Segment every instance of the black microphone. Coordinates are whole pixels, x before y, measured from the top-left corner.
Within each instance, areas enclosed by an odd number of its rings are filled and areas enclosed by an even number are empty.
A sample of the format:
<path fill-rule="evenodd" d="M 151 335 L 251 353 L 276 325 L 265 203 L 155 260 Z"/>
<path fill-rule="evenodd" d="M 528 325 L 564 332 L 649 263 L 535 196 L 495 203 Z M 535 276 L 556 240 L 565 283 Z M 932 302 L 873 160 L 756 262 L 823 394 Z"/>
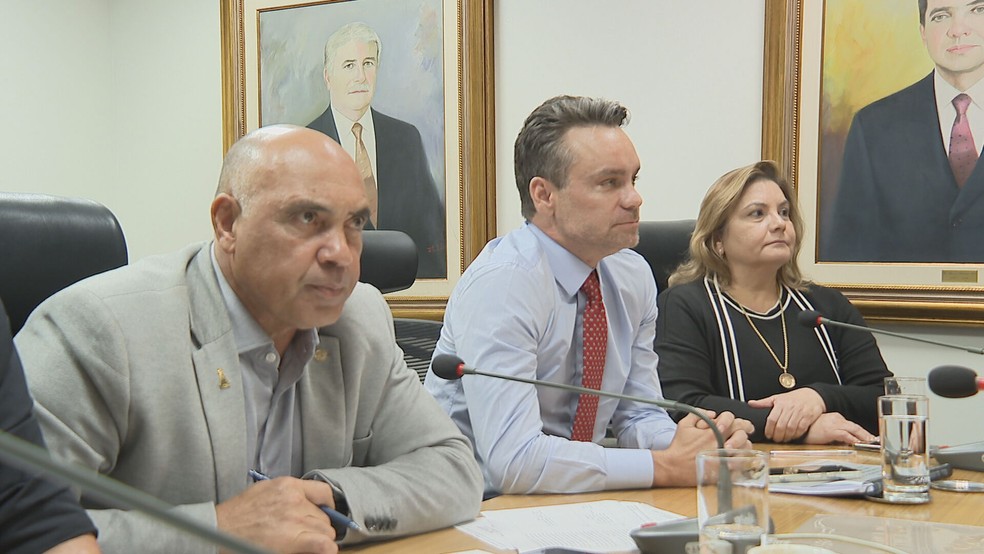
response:
<path fill-rule="evenodd" d="M 813 310 L 804 310 L 798 314 L 797 318 L 800 324 L 807 327 L 817 327 L 822 324 L 886 335 L 913 341 L 919 342 L 956 349 L 972 353 L 984 355 L 984 348 L 978 348 L 931 340 L 904 334 L 871 328 L 864 326 L 835 321 L 822 316 L 820 313 Z"/>
<path fill-rule="evenodd" d="M 959 398 L 974 395 L 980 390 L 984 390 L 984 380 L 979 379 L 971 369 L 956 366 L 942 366 L 929 372 L 927 383 L 931 391 L 940 396 L 954 398 Z M 956 349 L 976 354 L 984 354 L 984 348 L 976 348 L 925 339 L 898 333 L 870 328 L 831 320 L 812 310 L 805 310 L 796 317 L 803 326 L 816 327 L 823 324 L 887 335 L 913 341 Z M 977 471 L 984 471 L 984 441 L 960 446 L 939 448 L 934 455 L 938 462 L 949 463 L 952 467 Z"/>
<path fill-rule="evenodd" d="M 669 410 L 680 411 L 693 414 L 708 424 L 714 434 L 720 449 L 725 449 L 725 439 L 713 420 L 702 411 L 692 406 L 671 400 L 658 400 L 592 389 L 560 383 L 536 380 L 502 374 L 485 372 L 466 365 L 461 359 L 455 356 L 446 354 L 440 354 L 433 359 L 431 368 L 435 375 L 446 380 L 458 380 L 464 375 L 477 375 L 554 388 L 580 393 L 632 401 L 654 405 Z"/>
<path fill-rule="evenodd" d="M 4 431 L 0 431 L 0 459 L 30 474 L 41 474 L 50 480 L 81 488 L 104 503 L 113 507 L 136 510 L 175 528 L 196 536 L 205 541 L 233 552 L 244 554 L 265 554 L 269 552 L 242 539 L 214 529 L 173 510 L 172 506 L 155 497 L 91 470 L 76 465 L 54 461 L 47 450 Z"/>
<path fill-rule="evenodd" d="M 940 396 L 950 398 L 962 398 L 976 395 L 979 391 L 984 390 L 984 378 L 978 377 L 976 372 L 966 367 L 950 365 L 944 365 L 933 369 L 928 374 L 927 383 L 931 391 Z"/>
<path fill-rule="evenodd" d="M 975 371 L 965 367 L 950 365 L 945 365 L 933 369 L 928 373 L 927 383 L 931 391 L 940 396 L 950 398 L 962 398 L 976 395 L 980 390 L 984 390 L 984 378 L 978 377 Z M 984 471 L 984 441 L 946 447 L 941 447 L 932 454 L 938 462 L 946 462 L 956 468 L 978 471 Z"/>

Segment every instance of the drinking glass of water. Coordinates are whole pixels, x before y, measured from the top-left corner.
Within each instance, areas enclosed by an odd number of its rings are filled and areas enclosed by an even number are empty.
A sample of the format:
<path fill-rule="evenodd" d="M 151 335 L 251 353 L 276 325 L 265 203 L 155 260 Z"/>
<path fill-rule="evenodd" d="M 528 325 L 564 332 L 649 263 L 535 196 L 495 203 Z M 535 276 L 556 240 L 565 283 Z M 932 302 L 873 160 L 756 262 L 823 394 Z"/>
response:
<path fill-rule="evenodd" d="M 696 459 L 698 484 L 698 515 L 700 550 L 701 554 L 744 554 L 748 548 L 761 544 L 764 536 L 768 533 L 769 519 L 768 486 L 769 465 L 767 453 L 754 450 L 717 449 L 699 452 Z"/>
<path fill-rule="evenodd" d="M 884 390 L 886 395 L 918 395 L 925 396 L 927 380 L 923 377 L 892 376 L 884 378 Z"/>
<path fill-rule="evenodd" d="M 920 395 L 886 395 L 878 398 L 879 425 L 881 444 L 884 499 L 889 502 L 907 504 L 918 504 L 928 502 L 930 498 L 929 454 L 927 444 L 928 398 Z"/>

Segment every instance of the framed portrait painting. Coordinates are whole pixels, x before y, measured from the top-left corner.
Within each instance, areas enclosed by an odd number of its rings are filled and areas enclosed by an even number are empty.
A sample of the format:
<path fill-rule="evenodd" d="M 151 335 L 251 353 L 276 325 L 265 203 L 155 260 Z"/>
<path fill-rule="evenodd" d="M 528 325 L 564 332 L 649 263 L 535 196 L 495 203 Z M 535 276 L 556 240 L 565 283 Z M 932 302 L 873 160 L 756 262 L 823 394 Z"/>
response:
<path fill-rule="evenodd" d="M 354 159 L 367 185 L 372 209 L 370 228 L 399 230 L 408 233 L 418 245 L 418 277 L 411 289 L 387 295 L 396 316 L 439 319 L 454 283 L 487 240 L 494 235 L 494 190 L 490 156 L 493 109 L 491 68 L 484 61 L 491 53 L 491 0 L 473 3 L 460 0 L 323 0 L 298 3 L 275 0 L 220 0 L 223 42 L 223 121 L 225 149 L 245 133 L 264 125 L 286 123 L 313 128 L 335 139 Z"/>
<path fill-rule="evenodd" d="M 976 164 L 984 137 L 984 7 L 968 0 L 826 0 L 819 2 L 796 0 L 767 0 L 763 133 L 763 156 L 780 162 L 794 181 L 807 224 L 800 259 L 805 274 L 816 281 L 842 290 L 868 319 L 933 322 L 974 323 L 984 322 L 984 164 Z M 972 101 L 977 86 L 979 106 Z"/>

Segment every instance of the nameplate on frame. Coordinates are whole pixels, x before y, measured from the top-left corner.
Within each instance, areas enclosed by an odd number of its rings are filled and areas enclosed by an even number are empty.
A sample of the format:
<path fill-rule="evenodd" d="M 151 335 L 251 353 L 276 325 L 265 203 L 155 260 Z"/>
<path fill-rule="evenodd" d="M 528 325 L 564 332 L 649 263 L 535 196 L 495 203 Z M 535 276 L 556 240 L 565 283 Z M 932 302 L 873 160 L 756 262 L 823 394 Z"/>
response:
<path fill-rule="evenodd" d="M 943 283 L 963 283 L 974 284 L 978 283 L 978 270 L 942 270 L 941 277 Z"/>

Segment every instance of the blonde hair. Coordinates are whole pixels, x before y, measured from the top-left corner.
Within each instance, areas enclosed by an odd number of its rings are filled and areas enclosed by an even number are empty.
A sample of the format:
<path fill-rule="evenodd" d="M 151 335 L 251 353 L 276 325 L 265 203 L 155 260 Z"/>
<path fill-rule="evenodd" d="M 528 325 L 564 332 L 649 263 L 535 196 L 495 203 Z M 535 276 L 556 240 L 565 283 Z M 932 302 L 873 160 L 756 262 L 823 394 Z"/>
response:
<path fill-rule="evenodd" d="M 791 259 L 777 272 L 777 282 L 794 289 L 801 290 L 808 284 L 803 278 L 797 259 L 801 247 L 804 225 L 797 199 L 774 161 L 762 161 L 730 171 L 722 176 L 710 187 L 701 204 L 694 231 L 690 241 L 688 259 L 675 270 L 667 282 L 670 287 L 706 277 L 716 276 L 722 286 L 730 285 L 731 275 L 727 260 L 714 249 L 714 243 L 719 239 L 729 218 L 737 208 L 737 204 L 747 187 L 759 181 L 766 180 L 776 182 L 789 204 L 789 219 L 795 231 L 795 237 Z"/>

